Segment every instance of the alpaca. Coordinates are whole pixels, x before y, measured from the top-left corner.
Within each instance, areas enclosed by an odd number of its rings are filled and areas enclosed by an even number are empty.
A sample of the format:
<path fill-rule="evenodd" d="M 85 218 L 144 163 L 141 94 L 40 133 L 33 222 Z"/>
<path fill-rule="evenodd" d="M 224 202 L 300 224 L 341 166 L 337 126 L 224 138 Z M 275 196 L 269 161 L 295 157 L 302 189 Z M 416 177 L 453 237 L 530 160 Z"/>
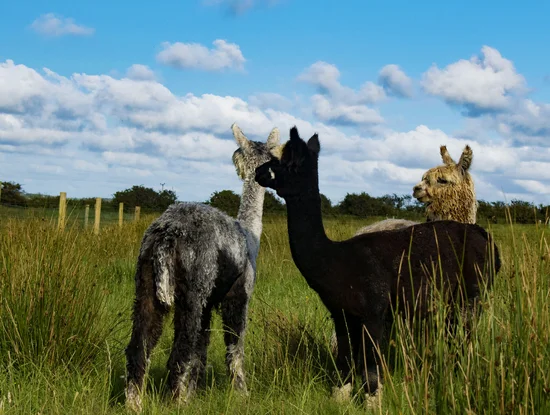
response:
<path fill-rule="evenodd" d="M 446 146 L 441 146 L 440 151 L 444 164 L 430 169 L 423 176 L 421 181 L 413 189 L 413 196 L 426 205 L 426 215 L 428 221 L 449 219 L 464 223 L 476 224 L 477 204 L 473 180 L 469 172 L 473 159 L 473 150 L 466 144 L 457 164 L 448 153 Z"/>
<path fill-rule="evenodd" d="M 448 301 L 460 306 L 462 310 L 473 310 L 482 287 L 491 287 L 494 274 L 501 268 L 498 250 L 485 230 L 477 225 L 444 220 L 418 224 L 402 229 L 364 234 L 344 241 L 332 241 L 327 237 L 322 223 L 321 202 L 318 184 L 318 157 L 321 147 L 316 133 L 305 144 L 294 126 L 290 131 L 290 140 L 272 152 L 272 160 L 256 168 L 256 181 L 263 186 L 273 189 L 286 201 L 289 243 L 293 260 L 311 288 L 315 290 L 330 313 L 335 325 L 338 345 L 336 364 L 342 380 L 333 392 L 335 397 L 349 398 L 354 367 L 360 368 L 368 402 L 379 387 L 376 348 L 384 337 L 386 324 L 393 316 L 392 311 L 397 309 L 406 316 L 424 318 L 429 315 L 429 288 L 434 286 L 442 290 Z M 491 270 L 491 258 L 496 271 Z"/>
<path fill-rule="evenodd" d="M 419 201 L 425 204 L 427 221 L 440 220 L 453 220 L 465 223 L 476 223 L 477 204 L 473 180 L 469 172 L 473 159 L 473 150 L 466 144 L 458 163 L 454 161 L 448 152 L 446 146 L 442 145 L 439 150 L 444 164 L 430 169 L 424 174 L 421 181 L 413 187 L 413 196 Z M 387 219 L 364 227 L 358 230 L 355 235 L 379 231 L 394 229 L 411 226 L 419 222 L 402 219 Z"/>
<path fill-rule="evenodd" d="M 256 260 L 259 250 L 265 189 L 254 182 L 255 168 L 270 159 L 270 150 L 279 144 L 279 130 L 274 128 L 265 143 L 248 140 L 237 125 L 233 123 L 232 130 L 239 147 L 234 153 L 232 159 L 238 174 L 244 182 L 239 212 L 236 220 L 215 208 L 200 203 L 177 203 L 170 206 L 146 231 L 143 237 L 135 274 L 136 294 L 134 305 L 132 337 L 126 350 L 127 368 L 126 403 L 131 410 L 141 411 L 141 393 L 144 377 L 151 352 L 161 335 L 164 318 L 171 308 L 175 308 L 174 321 L 175 331 L 173 347 L 167 366 L 169 371 L 169 386 L 174 397 L 186 402 L 196 388 L 197 383 L 204 375 L 210 333 L 209 328 L 213 308 L 220 307 L 225 330 L 226 362 L 235 388 L 247 393 L 243 364 L 244 354 L 244 337 L 247 321 L 247 310 L 256 275 Z"/>

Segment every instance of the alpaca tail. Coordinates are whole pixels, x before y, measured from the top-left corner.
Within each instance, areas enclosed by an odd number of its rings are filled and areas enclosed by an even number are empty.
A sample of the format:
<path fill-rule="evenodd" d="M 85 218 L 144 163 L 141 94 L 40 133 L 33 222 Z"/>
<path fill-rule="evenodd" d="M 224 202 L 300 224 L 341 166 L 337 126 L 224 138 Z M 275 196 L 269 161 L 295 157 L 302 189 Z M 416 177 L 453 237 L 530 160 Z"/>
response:
<path fill-rule="evenodd" d="M 494 248 L 494 271 L 495 275 L 500 271 L 501 267 L 501 261 L 498 247 L 494 241 L 492 237 L 491 238 L 492 245 Z"/>
<path fill-rule="evenodd" d="M 170 307 L 174 304 L 175 282 L 176 254 L 174 241 L 164 240 L 154 246 L 153 251 L 153 268 L 155 276 L 156 294 L 159 301 L 166 306 Z"/>

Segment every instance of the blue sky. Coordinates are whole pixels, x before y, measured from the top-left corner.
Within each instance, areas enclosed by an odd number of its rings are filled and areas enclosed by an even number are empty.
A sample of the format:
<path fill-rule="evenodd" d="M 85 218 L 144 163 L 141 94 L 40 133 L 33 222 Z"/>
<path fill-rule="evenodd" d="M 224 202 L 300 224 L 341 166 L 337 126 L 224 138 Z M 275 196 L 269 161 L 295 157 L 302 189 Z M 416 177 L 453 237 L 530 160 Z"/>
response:
<path fill-rule="evenodd" d="M 456 159 L 467 143 L 474 149 L 473 173 L 478 198 L 488 200 L 522 199 L 538 203 L 550 203 L 550 66 L 546 51 L 550 38 L 545 21 L 550 14 L 549 2 L 405 2 L 273 0 L 192 0 L 176 2 L 84 1 L 14 2 L 0 6 L 0 179 L 21 182 L 26 191 L 54 194 L 66 190 L 69 197 L 97 196 L 110 197 L 113 193 L 138 183 L 160 189 L 160 182 L 175 190 L 181 200 L 206 200 L 215 190 L 230 189 L 240 192 L 240 183 L 230 162 L 235 145 L 228 128 L 236 120 L 248 137 L 264 141 L 272 127 L 279 126 L 285 139 L 295 123 L 303 136 L 318 131 L 321 139 L 320 190 L 337 203 L 346 193 L 365 191 L 377 196 L 387 193 L 409 194 L 425 170 L 440 163 L 439 144 L 446 144 Z"/>

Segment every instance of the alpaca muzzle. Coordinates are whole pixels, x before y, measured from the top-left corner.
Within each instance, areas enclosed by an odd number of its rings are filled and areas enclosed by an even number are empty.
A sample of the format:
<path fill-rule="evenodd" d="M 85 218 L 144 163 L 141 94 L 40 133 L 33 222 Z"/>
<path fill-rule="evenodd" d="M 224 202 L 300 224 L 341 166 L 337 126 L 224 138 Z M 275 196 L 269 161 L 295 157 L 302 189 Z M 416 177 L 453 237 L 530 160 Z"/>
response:
<path fill-rule="evenodd" d="M 421 202 L 424 202 L 427 201 L 422 199 L 428 199 L 428 195 L 426 189 L 419 185 L 417 185 L 413 187 L 413 196 Z"/>
<path fill-rule="evenodd" d="M 275 184 L 275 174 L 269 163 L 260 166 L 256 168 L 255 173 L 255 181 L 263 187 L 273 187 Z"/>

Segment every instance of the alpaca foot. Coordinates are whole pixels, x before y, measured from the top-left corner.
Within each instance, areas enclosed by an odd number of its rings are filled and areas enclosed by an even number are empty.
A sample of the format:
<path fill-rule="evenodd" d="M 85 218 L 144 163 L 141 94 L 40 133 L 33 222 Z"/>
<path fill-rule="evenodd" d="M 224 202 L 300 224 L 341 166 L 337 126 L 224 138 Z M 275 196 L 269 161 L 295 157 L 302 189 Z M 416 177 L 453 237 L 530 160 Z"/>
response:
<path fill-rule="evenodd" d="M 229 371 L 231 378 L 232 387 L 237 391 L 244 395 L 248 395 L 245 377 L 244 368 L 244 354 L 241 346 L 229 346 L 228 351 L 229 349 L 228 356 L 229 354 L 228 365 Z"/>
<path fill-rule="evenodd" d="M 195 362 L 190 362 L 192 363 L 187 364 L 183 372 L 179 375 L 176 380 L 169 383 L 172 385 L 172 398 L 180 404 L 184 405 L 188 403 L 192 396 L 193 396 L 197 386 L 198 376 L 197 372 L 194 377 L 192 372 L 195 366 Z"/>
<path fill-rule="evenodd" d="M 195 392 L 196 388 L 196 382 L 192 380 L 187 382 L 183 378 L 178 384 L 178 386 L 174 392 L 173 390 L 173 399 L 177 401 L 178 405 L 187 405 L 193 396 Z"/>
<path fill-rule="evenodd" d="M 125 391 L 126 403 L 126 407 L 130 410 L 137 413 L 141 413 L 142 409 L 142 402 L 139 390 L 136 385 L 131 381 L 126 388 Z"/>
<path fill-rule="evenodd" d="M 382 384 L 379 384 L 379 385 L 377 389 L 374 394 L 365 393 L 365 405 L 367 409 L 374 409 L 378 408 L 381 402 L 382 392 Z"/>
<path fill-rule="evenodd" d="M 235 391 L 242 395 L 247 396 L 249 395 L 249 392 L 248 392 L 246 383 L 244 373 L 238 373 L 233 377 L 232 382 L 232 386 Z"/>
<path fill-rule="evenodd" d="M 332 390 L 332 397 L 336 402 L 341 403 L 347 402 L 351 400 L 352 385 L 351 383 L 347 383 L 341 387 L 334 386 Z"/>

